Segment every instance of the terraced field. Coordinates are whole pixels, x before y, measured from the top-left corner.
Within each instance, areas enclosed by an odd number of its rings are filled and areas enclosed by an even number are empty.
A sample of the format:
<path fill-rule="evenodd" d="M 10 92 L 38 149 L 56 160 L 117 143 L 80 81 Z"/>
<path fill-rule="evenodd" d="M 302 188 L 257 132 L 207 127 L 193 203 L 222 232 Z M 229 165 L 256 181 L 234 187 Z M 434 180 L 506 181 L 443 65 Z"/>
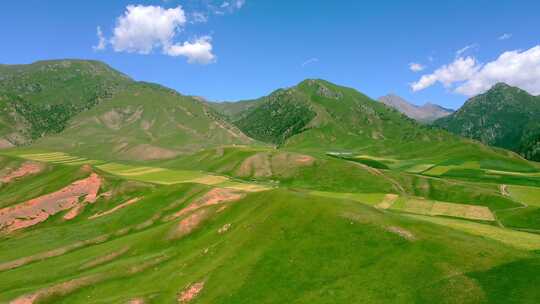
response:
<path fill-rule="evenodd" d="M 98 169 L 111 174 L 133 180 L 164 185 L 170 185 L 184 183 L 191 183 L 209 185 L 252 192 L 259 191 L 270 190 L 269 186 L 233 180 L 230 178 L 223 176 L 206 173 L 201 171 L 187 170 L 170 169 L 154 167 L 131 165 L 116 163 L 107 163 L 103 161 L 92 160 L 75 156 L 60 152 L 48 152 L 46 153 L 36 153 L 10 154 L 26 159 L 55 164 L 78 166 L 86 164 L 95 166 Z"/>

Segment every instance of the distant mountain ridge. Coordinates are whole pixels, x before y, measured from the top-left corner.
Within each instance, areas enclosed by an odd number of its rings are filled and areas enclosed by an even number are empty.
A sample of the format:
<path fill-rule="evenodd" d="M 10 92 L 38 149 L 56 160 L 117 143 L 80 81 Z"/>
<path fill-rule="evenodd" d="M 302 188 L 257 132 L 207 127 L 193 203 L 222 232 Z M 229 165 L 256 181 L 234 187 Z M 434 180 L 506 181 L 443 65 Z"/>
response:
<path fill-rule="evenodd" d="M 432 103 L 427 103 L 422 106 L 417 106 L 394 94 L 388 94 L 390 95 L 383 96 L 378 99 L 381 102 L 399 111 L 407 116 L 420 122 L 431 122 L 439 118 L 447 116 L 453 113 L 455 111 L 440 106 Z"/>
<path fill-rule="evenodd" d="M 502 83 L 498 83 L 485 93 L 469 99 L 458 111 L 451 115 L 435 121 L 434 125 L 441 127 L 459 135 L 476 139 L 486 144 L 512 150 L 531 160 L 540 161 L 540 96 L 534 96 L 521 89 Z"/>

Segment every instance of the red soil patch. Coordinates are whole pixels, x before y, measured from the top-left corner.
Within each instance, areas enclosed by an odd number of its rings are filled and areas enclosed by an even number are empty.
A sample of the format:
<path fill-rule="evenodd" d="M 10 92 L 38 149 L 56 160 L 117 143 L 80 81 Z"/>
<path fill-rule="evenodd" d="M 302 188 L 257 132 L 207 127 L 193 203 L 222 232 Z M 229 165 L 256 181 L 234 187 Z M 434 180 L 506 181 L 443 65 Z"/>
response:
<path fill-rule="evenodd" d="M 185 208 L 174 214 L 173 217 L 179 217 L 185 214 L 203 207 L 220 204 L 222 203 L 239 200 L 245 196 L 245 193 L 241 193 L 237 191 L 230 189 L 218 188 L 214 188 L 208 192 L 199 199 L 191 204 Z"/>
<path fill-rule="evenodd" d="M 204 282 L 197 282 L 199 283 L 194 283 L 189 286 L 177 296 L 177 299 L 178 303 L 187 303 L 194 299 L 202 290 L 204 287 Z"/>
<path fill-rule="evenodd" d="M 314 163 L 315 159 L 313 157 L 306 155 L 295 155 L 293 158 L 295 162 L 299 163 L 300 164 L 306 165 L 310 165 Z"/>
<path fill-rule="evenodd" d="M 13 170 L 2 177 L 1 176 L 0 182 L 4 183 L 8 183 L 15 179 L 16 179 L 29 175 L 36 174 L 42 171 L 45 167 L 45 165 L 40 163 L 32 162 L 25 162 L 18 168 L 14 170 Z"/>
<path fill-rule="evenodd" d="M 206 210 L 198 210 L 179 222 L 177 227 L 172 236 L 175 238 L 181 237 L 190 233 L 199 226 L 200 223 L 207 218 L 208 214 Z"/>
<path fill-rule="evenodd" d="M 143 304 L 145 303 L 144 299 L 138 298 L 134 298 L 136 299 L 132 299 L 128 301 L 128 304 Z"/>
<path fill-rule="evenodd" d="M 89 177 L 75 182 L 64 188 L 55 192 L 44 195 L 16 205 L 11 207 L 0 209 L 0 230 L 6 229 L 8 232 L 32 226 L 47 220 L 49 216 L 76 207 L 80 204 L 89 203 L 95 203 L 101 184 L 101 178 L 93 172 Z M 73 212 L 68 218 L 76 216 L 79 213 Z M 79 198 L 83 196 L 85 197 L 82 203 L 79 203 Z"/>
<path fill-rule="evenodd" d="M 93 219 L 110 214 L 135 203 L 139 201 L 142 198 L 137 197 L 129 200 L 109 210 L 103 212 L 97 213 L 89 217 L 88 219 Z"/>

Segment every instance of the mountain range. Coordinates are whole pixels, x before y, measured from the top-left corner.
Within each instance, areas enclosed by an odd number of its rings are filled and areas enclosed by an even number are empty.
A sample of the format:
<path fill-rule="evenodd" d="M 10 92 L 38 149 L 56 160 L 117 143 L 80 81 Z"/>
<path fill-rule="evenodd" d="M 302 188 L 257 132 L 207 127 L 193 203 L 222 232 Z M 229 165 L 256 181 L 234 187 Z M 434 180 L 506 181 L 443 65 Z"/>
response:
<path fill-rule="evenodd" d="M 431 124 L 420 122 L 355 90 L 318 79 L 307 79 L 291 87 L 276 90 L 261 98 L 236 102 L 214 103 L 151 83 L 136 81 L 101 62 L 80 60 L 53 60 L 24 65 L 0 65 L 0 234 L 0 303 L 441 303 L 537 303 L 540 296 L 540 201 L 540 165 L 509 150 L 532 142 L 535 146 L 536 107 L 510 109 L 534 104 L 538 98 L 502 84 L 466 103 L 460 110 Z M 502 148 L 481 143 L 485 131 L 491 144 L 513 143 Z M 458 125 L 468 126 L 462 135 Z"/>
<path fill-rule="evenodd" d="M 440 106 L 432 103 L 427 103 L 421 106 L 417 106 L 394 94 L 391 94 L 378 98 L 379 101 L 395 109 L 409 117 L 423 123 L 428 123 L 432 122 L 437 119 L 447 116 L 453 113 L 455 111 Z"/>

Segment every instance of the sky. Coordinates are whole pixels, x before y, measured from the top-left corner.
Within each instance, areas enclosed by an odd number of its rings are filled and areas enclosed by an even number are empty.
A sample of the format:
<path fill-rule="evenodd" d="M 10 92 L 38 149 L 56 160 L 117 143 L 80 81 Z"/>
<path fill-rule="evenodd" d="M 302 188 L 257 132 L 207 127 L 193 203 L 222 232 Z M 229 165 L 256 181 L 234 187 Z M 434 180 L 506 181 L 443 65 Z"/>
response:
<path fill-rule="evenodd" d="M 540 1 L 514 0 L 393 1 L 235 0 L 76 1 L 4 0 L 0 5 L 0 64 L 21 64 L 47 59 L 73 58 L 101 60 L 136 79 L 158 83 L 172 88 L 184 94 L 201 96 L 214 101 L 230 101 L 257 98 L 268 94 L 278 88 L 292 86 L 307 78 L 319 78 L 356 89 L 373 98 L 393 92 L 416 104 L 431 102 L 450 108 L 458 108 L 470 97 L 485 91 L 494 84 L 501 81 L 520 87 L 537 96 L 540 92 Z"/>

